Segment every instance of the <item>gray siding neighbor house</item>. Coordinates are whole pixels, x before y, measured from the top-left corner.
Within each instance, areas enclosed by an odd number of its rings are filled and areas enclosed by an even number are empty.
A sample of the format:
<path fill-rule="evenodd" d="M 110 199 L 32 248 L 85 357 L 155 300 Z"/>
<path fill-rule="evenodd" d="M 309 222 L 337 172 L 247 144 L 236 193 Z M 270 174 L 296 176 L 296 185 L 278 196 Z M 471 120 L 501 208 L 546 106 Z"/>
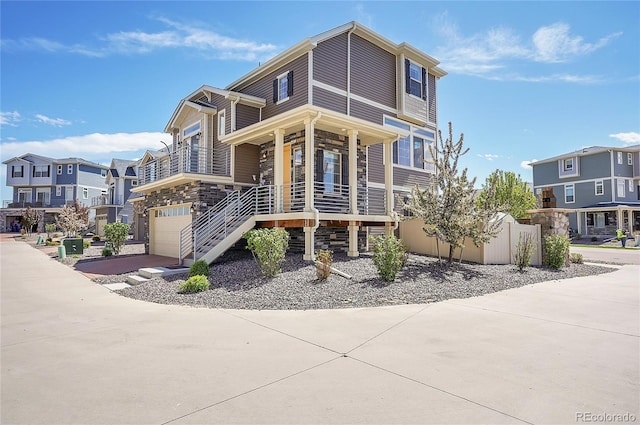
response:
<path fill-rule="evenodd" d="M 445 73 L 434 58 L 406 43 L 395 43 L 356 22 L 351 22 L 300 42 L 223 88 L 204 85 L 180 100 L 164 130 L 173 137 L 169 152 L 142 157 L 138 185 L 133 191 L 143 196 L 135 202 L 143 212 L 149 253 L 188 259 L 203 259 L 210 262 L 239 240 L 243 233 L 254 227 L 285 227 L 291 235 L 290 248 L 304 252 L 304 259 L 312 259 L 317 249 L 330 249 L 356 256 L 365 248 L 369 232 L 392 232 L 397 225 L 402 208 L 400 200 L 408 194 L 414 185 L 428 182 L 433 172 L 428 150 L 437 133 L 437 82 Z"/>
<path fill-rule="evenodd" d="M 92 198 L 106 193 L 107 187 L 104 181 L 108 171 L 108 167 L 79 158 L 71 158 L 55 159 L 29 153 L 3 162 L 7 167 L 6 185 L 13 188 L 13 199 L 5 203 L 0 213 L 0 225 L 3 231 L 16 231 L 15 225 L 21 223 L 22 211 L 27 207 L 35 208 L 40 213 L 39 231 L 43 231 L 45 223 L 53 223 L 56 215 L 65 204 L 72 204 L 77 200 L 81 205 L 90 206 Z M 95 217 L 90 213 L 90 221 Z"/>
<path fill-rule="evenodd" d="M 640 230 L 640 144 L 623 148 L 594 146 L 532 163 L 534 191 L 537 195 L 546 187 L 552 188 L 556 201 L 556 207 L 576 210 L 570 216 L 570 226 L 582 235 L 593 235 L 614 236 L 617 228 L 626 229 L 630 234 Z"/>

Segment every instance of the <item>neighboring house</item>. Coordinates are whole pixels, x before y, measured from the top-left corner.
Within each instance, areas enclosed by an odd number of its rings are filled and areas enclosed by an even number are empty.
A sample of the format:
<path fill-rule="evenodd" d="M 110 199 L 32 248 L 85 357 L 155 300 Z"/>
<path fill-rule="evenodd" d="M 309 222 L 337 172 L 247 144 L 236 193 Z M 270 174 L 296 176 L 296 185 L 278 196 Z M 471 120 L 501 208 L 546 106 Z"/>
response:
<path fill-rule="evenodd" d="M 552 187 L 556 201 L 556 207 L 576 210 L 569 215 L 571 228 L 584 235 L 599 235 L 614 236 L 617 228 L 624 228 L 631 232 L 640 231 L 640 144 L 624 148 L 595 146 L 532 163 L 535 194 L 540 194 L 545 187 Z"/>
<path fill-rule="evenodd" d="M 427 183 L 434 168 L 429 162 L 429 145 L 435 141 L 437 128 L 436 87 L 438 79 L 446 74 L 435 59 L 406 43 L 396 44 L 354 21 L 300 42 L 222 89 L 204 85 L 181 100 L 165 128 L 172 137 L 171 152 L 161 155 L 146 154 L 141 160 L 140 185 L 132 190 L 144 194 L 148 249 L 150 253 L 183 258 L 202 258 L 210 262 L 239 240 L 244 232 L 254 227 L 286 227 L 291 236 L 290 248 L 304 252 L 304 259 L 312 259 L 317 249 L 330 249 L 356 256 L 366 247 L 367 235 L 376 232 L 392 232 L 397 225 L 402 202 L 414 185 Z"/>
<path fill-rule="evenodd" d="M 0 223 L 3 231 L 9 231 L 12 223 L 20 223 L 22 216 L 22 211 L 28 206 L 38 210 L 41 217 L 39 230 L 43 230 L 45 223 L 53 223 L 56 215 L 65 204 L 73 204 L 76 199 L 85 206 L 90 206 L 92 198 L 106 193 L 107 189 L 104 180 L 107 174 L 108 167 L 79 158 L 73 158 L 55 159 L 29 153 L 3 162 L 7 166 L 6 185 L 13 188 L 13 200 L 7 201 L 0 212 Z"/>
<path fill-rule="evenodd" d="M 113 159 L 109 167 L 106 177 L 105 182 L 108 188 L 107 193 L 93 198 L 92 197 L 91 208 L 95 210 L 96 222 L 96 235 L 104 236 L 104 225 L 108 223 L 120 222 L 133 225 L 134 219 L 133 205 L 127 202 L 132 194 L 131 190 L 138 186 L 138 178 L 137 174 L 140 161 L 136 161 L 119 159 Z"/>

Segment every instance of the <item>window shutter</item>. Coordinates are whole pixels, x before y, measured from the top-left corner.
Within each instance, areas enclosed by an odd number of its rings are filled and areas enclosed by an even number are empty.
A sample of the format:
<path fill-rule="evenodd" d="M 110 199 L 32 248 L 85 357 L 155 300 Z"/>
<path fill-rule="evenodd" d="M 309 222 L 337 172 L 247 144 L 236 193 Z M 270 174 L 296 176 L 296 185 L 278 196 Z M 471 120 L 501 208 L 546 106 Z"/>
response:
<path fill-rule="evenodd" d="M 398 151 L 399 147 L 398 146 L 399 142 L 397 141 L 395 141 L 392 145 L 392 162 L 396 164 L 398 163 L 398 155 L 399 157 Z"/>
<path fill-rule="evenodd" d="M 427 99 L 427 73 L 425 68 L 423 66 L 422 71 L 422 99 L 425 100 Z"/>
<path fill-rule="evenodd" d="M 318 182 L 322 182 L 324 177 L 324 159 L 323 150 L 318 150 L 316 153 L 316 176 L 315 181 Z"/>
<path fill-rule="evenodd" d="M 342 154 L 341 162 L 342 174 L 341 179 L 342 177 L 342 182 L 341 180 L 342 185 L 348 186 L 349 184 L 349 157 L 348 153 L 344 153 L 345 154 Z M 348 192 L 348 187 L 346 189 Z"/>
<path fill-rule="evenodd" d="M 15 177 L 15 166 L 12 166 L 12 178 Z"/>
<path fill-rule="evenodd" d="M 24 167 L 22 164 L 20 167 L 21 170 L 20 175 L 21 177 L 25 177 L 24 174 Z"/>
<path fill-rule="evenodd" d="M 289 71 L 287 75 L 287 96 L 290 97 L 293 95 L 293 71 Z"/>
<path fill-rule="evenodd" d="M 50 177 L 51 175 L 51 167 L 49 164 L 47 167 L 47 177 Z"/>
<path fill-rule="evenodd" d="M 410 61 L 407 59 L 405 59 L 405 89 L 406 93 L 410 93 L 411 92 L 410 83 Z"/>
<path fill-rule="evenodd" d="M 278 79 L 276 78 L 273 82 L 273 102 L 274 104 L 277 103 L 278 99 Z"/>
<path fill-rule="evenodd" d="M 35 166 L 33 166 L 32 171 L 32 177 L 35 177 Z"/>

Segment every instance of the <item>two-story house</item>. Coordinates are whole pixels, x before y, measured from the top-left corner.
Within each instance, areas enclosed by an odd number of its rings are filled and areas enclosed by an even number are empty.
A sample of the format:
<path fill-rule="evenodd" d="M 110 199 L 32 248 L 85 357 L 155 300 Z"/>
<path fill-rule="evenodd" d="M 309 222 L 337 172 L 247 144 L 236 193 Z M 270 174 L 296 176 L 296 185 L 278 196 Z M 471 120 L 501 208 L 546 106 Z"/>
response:
<path fill-rule="evenodd" d="M 39 212 L 41 218 L 38 229 L 42 231 L 45 223 L 55 223 L 55 216 L 65 204 L 74 203 L 76 199 L 85 206 L 90 206 L 92 197 L 98 196 L 106 192 L 107 188 L 104 181 L 108 171 L 108 167 L 79 158 L 73 158 L 55 159 L 29 153 L 3 162 L 7 166 L 6 185 L 13 188 L 13 197 L 0 212 L 0 222 L 3 231 L 12 231 L 11 223 L 21 223 L 22 211 L 28 206 L 34 208 Z"/>
<path fill-rule="evenodd" d="M 148 250 L 154 254 L 211 261 L 240 239 L 243 233 L 254 227 L 286 227 L 291 236 L 290 248 L 304 252 L 304 259 L 313 259 L 315 250 L 327 248 L 357 256 L 366 246 L 367 234 L 377 229 L 390 233 L 398 224 L 402 203 L 396 200 L 407 195 L 414 185 L 427 183 L 433 170 L 428 146 L 435 141 L 437 126 L 437 81 L 445 75 L 437 60 L 406 43 L 396 44 L 356 22 L 351 22 L 298 43 L 222 89 L 203 85 L 180 101 L 165 128 L 172 137 L 171 151 L 162 156 L 145 155 L 141 162 L 139 186 L 133 190 L 144 195 Z"/>
<path fill-rule="evenodd" d="M 640 144 L 623 148 L 594 146 L 532 163 L 534 191 L 538 195 L 545 187 L 552 187 L 556 201 L 556 207 L 573 209 L 576 211 L 569 214 L 570 226 L 578 233 L 585 235 L 593 235 L 614 236 L 617 228 L 623 228 L 630 232 L 640 231 Z"/>
<path fill-rule="evenodd" d="M 140 162 L 139 160 L 134 161 L 121 159 L 112 159 L 105 181 L 108 188 L 107 193 L 92 198 L 91 208 L 95 210 L 96 229 L 95 234 L 102 236 L 104 233 L 104 225 L 108 223 L 120 222 L 130 224 L 134 222 L 134 215 L 133 206 L 127 202 L 132 194 L 131 190 L 138 186 L 138 169 Z"/>

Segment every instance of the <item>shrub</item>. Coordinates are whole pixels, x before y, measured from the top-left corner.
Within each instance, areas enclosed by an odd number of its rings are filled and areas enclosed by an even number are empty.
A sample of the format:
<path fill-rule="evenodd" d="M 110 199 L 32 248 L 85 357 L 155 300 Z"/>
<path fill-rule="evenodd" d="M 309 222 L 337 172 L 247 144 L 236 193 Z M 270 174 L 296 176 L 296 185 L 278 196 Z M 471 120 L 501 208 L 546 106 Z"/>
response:
<path fill-rule="evenodd" d="M 48 246 L 56 246 L 60 245 L 60 242 L 51 240 L 52 239 L 48 239 L 45 241 L 45 245 Z"/>
<path fill-rule="evenodd" d="M 244 237 L 247 239 L 247 249 L 250 249 L 263 275 L 270 278 L 274 277 L 281 272 L 281 265 L 284 261 L 286 251 L 288 247 L 289 235 L 286 230 L 279 228 L 270 228 L 252 230 L 246 233 Z"/>
<path fill-rule="evenodd" d="M 582 235 L 581 233 L 577 233 L 576 235 L 576 239 L 582 239 Z"/>
<path fill-rule="evenodd" d="M 532 257 L 536 249 L 536 247 L 531 233 L 520 233 L 519 236 L 515 254 L 514 257 L 515 264 L 521 272 L 525 268 L 530 266 Z"/>
<path fill-rule="evenodd" d="M 83 247 L 84 249 L 88 249 L 89 248 L 91 244 L 89 240 L 83 240 Z"/>
<path fill-rule="evenodd" d="M 598 239 L 596 236 L 592 236 L 591 238 L 591 242 L 595 242 L 599 240 Z"/>
<path fill-rule="evenodd" d="M 179 292 L 182 293 L 195 293 L 204 291 L 209 289 L 210 283 L 206 276 L 202 275 L 195 275 L 188 278 L 188 280 L 181 284 Z"/>
<path fill-rule="evenodd" d="M 576 264 L 583 264 L 584 260 L 583 259 L 583 255 L 579 253 L 571 253 L 570 256 L 570 262 Z"/>
<path fill-rule="evenodd" d="M 123 246 L 125 242 L 128 237 L 130 226 L 124 223 L 117 222 L 115 223 L 110 223 L 105 225 L 104 230 L 105 236 L 105 240 L 109 245 L 112 249 L 115 254 L 118 255 L 122 246 Z"/>
<path fill-rule="evenodd" d="M 569 255 L 569 247 L 570 241 L 568 237 L 557 235 L 550 235 L 545 237 L 545 263 L 549 268 L 556 269 L 562 268 L 567 262 Z"/>
<path fill-rule="evenodd" d="M 103 248 L 102 251 L 102 256 L 107 257 L 112 256 L 113 254 L 112 250 L 109 248 Z"/>
<path fill-rule="evenodd" d="M 95 242 L 99 242 L 101 240 L 100 236 L 96 235 L 92 237 L 92 241 Z"/>
<path fill-rule="evenodd" d="M 56 225 L 54 224 L 46 224 L 45 227 L 45 231 L 47 234 L 47 236 L 50 240 L 51 238 L 51 234 L 55 232 L 56 228 Z"/>
<path fill-rule="evenodd" d="M 189 277 L 198 276 L 196 275 L 208 276 L 209 274 L 209 266 L 207 262 L 203 260 L 197 260 L 190 266 L 189 273 Z"/>
<path fill-rule="evenodd" d="M 392 235 L 390 236 L 381 235 L 377 237 L 370 237 L 370 240 L 373 245 L 373 262 L 378 271 L 379 276 L 385 281 L 390 282 L 395 280 L 397 274 L 404 264 L 405 260 L 406 250 L 401 240 Z"/>
<path fill-rule="evenodd" d="M 333 252 L 330 250 L 321 250 L 317 253 L 316 258 L 321 264 L 316 264 L 316 268 L 317 278 L 320 280 L 325 280 L 329 277 L 331 273 L 331 269 L 333 262 Z"/>

